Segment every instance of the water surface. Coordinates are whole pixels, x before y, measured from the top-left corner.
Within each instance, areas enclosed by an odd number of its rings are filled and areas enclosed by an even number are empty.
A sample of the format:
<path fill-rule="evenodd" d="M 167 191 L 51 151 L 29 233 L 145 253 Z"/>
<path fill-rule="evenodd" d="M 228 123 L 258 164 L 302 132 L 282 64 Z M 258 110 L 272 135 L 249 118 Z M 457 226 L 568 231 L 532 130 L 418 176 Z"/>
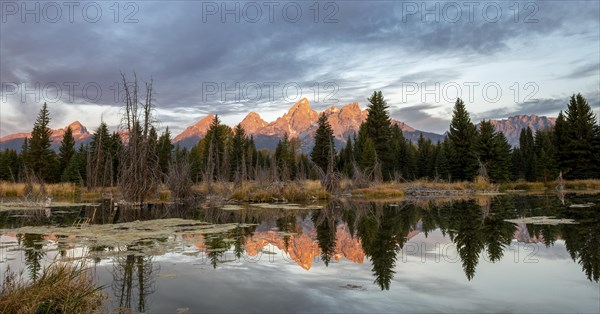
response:
<path fill-rule="evenodd" d="M 104 306 L 112 312 L 182 313 L 187 312 L 507 312 L 529 313 L 550 312 L 584 312 L 595 313 L 600 311 L 600 197 L 596 195 L 568 195 L 563 204 L 555 195 L 534 196 L 503 195 L 460 200 L 408 200 L 402 201 L 334 200 L 321 208 L 283 205 L 261 208 L 253 205 L 235 206 L 154 206 L 145 209 L 111 210 L 108 201 L 99 207 L 86 207 L 0 212 L 0 229 L 4 230 L 0 240 L 0 268 L 25 269 L 27 275 L 35 278 L 43 265 L 56 258 L 75 259 L 89 255 L 96 280 L 110 297 Z M 185 233 L 185 225 L 157 236 L 122 242 L 83 241 L 79 238 L 43 232 L 16 234 L 10 231 L 24 226 L 78 226 L 83 220 L 95 224 L 115 224 L 168 218 L 183 218 L 225 227 L 213 232 Z M 538 216 L 570 219 L 575 223 L 539 224 L 506 222 L 510 219 Z"/>

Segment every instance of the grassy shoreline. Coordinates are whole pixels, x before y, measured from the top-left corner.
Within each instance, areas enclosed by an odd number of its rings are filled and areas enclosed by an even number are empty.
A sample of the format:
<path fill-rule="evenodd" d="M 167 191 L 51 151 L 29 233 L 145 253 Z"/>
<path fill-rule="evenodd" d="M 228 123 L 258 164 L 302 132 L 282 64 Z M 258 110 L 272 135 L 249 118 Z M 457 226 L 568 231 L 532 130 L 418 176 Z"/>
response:
<path fill-rule="evenodd" d="M 0 313 L 95 313 L 99 311 L 106 297 L 102 292 L 102 287 L 96 287 L 89 271 L 83 263 L 74 263 L 55 262 L 45 267 L 37 279 L 33 280 L 25 279 L 22 273 L 17 275 L 8 269 L 5 273 L 0 291 Z"/>
<path fill-rule="evenodd" d="M 525 192 L 529 193 L 544 192 L 553 192 L 557 190 L 558 183 L 554 181 L 542 182 L 512 182 L 496 184 L 480 180 L 472 182 L 446 182 L 422 180 L 407 182 L 395 182 L 373 183 L 369 187 L 359 188 L 353 188 L 351 180 L 342 180 L 341 185 L 341 192 L 338 196 L 347 196 L 363 198 L 379 198 L 404 197 L 414 195 L 453 195 L 486 194 Z M 319 181 L 313 180 L 284 182 L 267 182 L 247 181 L 236 184 L 232 182 L 195 184 L 192 188 L 194 195 L 202 197 L 219 197 L 224 199 L 249 202 L 274 202 L 326 200 L 335 197 L 324 190 Z M 26 184 L 20 183 L 0 182 L 0 198 L 34 198 L 41 195 L 46 195 L 54 199 L 68 201 L 97 200 L 107 195 L 118 195 L 118 187 L 110 187 L 89 189 L 68 183 L 45 184 L 43 190 L 39 184 L 33 185 L 32 191 L 28 191 Z M 568 180 L 563 182 L 563 191 L 586 192 L 600 192 L 600 179 L 587 179 L 585 180 Z M 160 202 L 168 200 L 170 196 L 169 190 L 163 186 L 154 201 Z"/>

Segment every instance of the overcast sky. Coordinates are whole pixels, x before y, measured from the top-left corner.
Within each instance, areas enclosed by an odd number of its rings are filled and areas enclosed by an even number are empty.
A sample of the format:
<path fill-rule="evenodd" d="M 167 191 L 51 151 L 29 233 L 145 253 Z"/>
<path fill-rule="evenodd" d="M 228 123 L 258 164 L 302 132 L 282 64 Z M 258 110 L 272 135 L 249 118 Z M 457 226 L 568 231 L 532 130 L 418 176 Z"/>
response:
<path fill-rule="evenodd" d="M 418 129 L 442 133 L 447 129 L 453 103 L 457 95 L 464 99 L 474 120 L 505 117 L 516 114 L 533 114 L 554 116 L 565 107 L 569 95 L 580 91 L 599 112 L 600 87 L 600 10 L 599 1 L 525 1 L 515 2 L 359 1 L 320 2 L 316 6 L 313 1 L 258 1 L 254 2 L 146 1 L 122 2 L 116 7 L 113 2 L 83 2 L 75 6 L 70 2 L 14 2 L 2 0 L 0 10 L 0 80 L 2 84 L 0 136 L 29 131 L 41 104 L 46 101 L 50 107 L 53 128 L 62 127 L 77 119 L 93 130 L 103 118 L 114 130 L 118 126 L 120 100 L 115 96 L 122 72 L 131 80 L 134 70 L 141 82 L 154 78 L 154 97 L 161 126 L 169 126 L 175 134 L 208 113 L 220 114 L 231 126 L 240 121 L 249 111 L 256 111 L 269 121 L 281 115 L 297 100 L 306 96 L 316 111 L 357 101 L 364 109 L 368 95 L 381 89 L 388 102 L 392 116 Z"/>

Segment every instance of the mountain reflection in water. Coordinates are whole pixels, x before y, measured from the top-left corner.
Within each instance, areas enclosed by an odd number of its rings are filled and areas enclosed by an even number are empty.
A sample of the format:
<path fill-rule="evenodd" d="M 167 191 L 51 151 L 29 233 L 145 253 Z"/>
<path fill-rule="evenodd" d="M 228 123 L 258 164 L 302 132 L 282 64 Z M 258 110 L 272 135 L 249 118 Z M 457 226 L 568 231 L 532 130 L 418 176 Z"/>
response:
<path fill-rule="evenodd" d="M 441 259 L 459 262 L 467 280 L 473 280 L 481 263 L 493 264 L 505 258 L 516 262 L 538 261 L 536 254 L 540 249 L 553 247 L 560 240 L 573 261 L 579 264 L 587 280 L 598 283 L 600 275 L 600 199 L 596 196 L 571 195 L 566 206 L 553 196 L 502 196 L 451 201 L 447 200 L 409 201 L 397 202 L 334 200 L 317 210 L 293 209 L 262 209 L 250 206 L 237 210 L 224 210 L 217 207 L 185 208 L 177 206 L 156 206 L 152 208 L 124 211 L 116 215 L 110 213 L 108 206 L 102 206 L 94 214 L 90 208 L 77 208 L 48 216 L 30 212 L 0 212 L 0 229 L 8 229 L 33 225 L 69 225 L 78 219 L 95 215 L 95 223 L 113 223 L 174 217 L 199 220 L 214 224 L 237 223 L 239 227 L 223 232 L 207 234 L 174 234 L 168 238 L 146 239 L 134 245 L 111 247 L 101 245 L 85 247 L 69 241 L 68 237 L 45 234 L 3 234 L 0 241 L 2 245 L 0 257 L 3 263 L 15 264 L 15 248 L 22 250 L 22 265 L 32 278 L 36 278 L 44 262 L 51 259 L 48 250 L 55 246 L 59 256 L 67 257 L 74 248 L 79 248 L 78 255 L 96 256 L 95 262 L 100 264 L 109 262 L 112 266 L 110 283 L 115 307 L 126 309 L 133 308 L 142 313 L 147 310 L 146 302 L 156 290 L 155 281 L 160 275 L 161 268 L 155 257 L 167 254 L 177 254 L 188 257 L 196 264 L 206 263 L 213 269 L 229 263 L 245 265 L 249 263 L 277 267 L 278 263 L 294 263 L 307 272 L 317 264 L 327 268 L 334 268 L 343 261 L 370 268 L 374 283 L 382 290 L 391 290 L 395 274 L 405 261 L 416 260 L 439 263 Z M 504 220 L 531 216 L 545 216 L 574 219 L 576 224 L 539 225 L 522 223 L 511 223 Z M 141 253 L 139 247 L 169 247 L 154 254 Z M 589 202 L 596 203 L 591 207 L 573 208 L 568 204 L 580 204 Z M 348 284 L 347 289 L 364 289 Z M 517 256 L 514 250 L 522 250 Z M 431 234 L 442 234 L 432 238 Z"/>

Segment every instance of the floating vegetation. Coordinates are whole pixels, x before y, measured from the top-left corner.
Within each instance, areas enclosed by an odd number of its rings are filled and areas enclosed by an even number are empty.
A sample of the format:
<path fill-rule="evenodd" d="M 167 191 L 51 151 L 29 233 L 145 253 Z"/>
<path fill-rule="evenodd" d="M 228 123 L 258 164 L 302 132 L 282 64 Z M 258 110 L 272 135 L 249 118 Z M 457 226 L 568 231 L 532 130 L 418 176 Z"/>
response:
<path fill-rule="evenodd" d="M 230 211 L 239 210 L 243 209 L 243 207 L 239 205 L 227 204 L 222 207 L 222 210 L 226 210 Z"/>
<path fill-rule="evenodd" d="M 517 224 L 519 223 L 539 225 L 548 225 L 571 224 L 577 224 L 577 222 L 572 219 L 558 218 L 543 216 L 535 216 L 533 217 L 527 217 L 515 219 L 506 219 L 505 221 Z"/>
<path fill-rule="evenodd" d="M 175 236 L 212 234 L 225 232 L 240 227 L 248 226 L 240 224 L 211 224 L 194 220 L 173 218 L 112 224 L 92 225 L 85 224 L 81 226 L 67 227 L 41 226 L 24 227 L 7 230 L 0 230 L 0 233 L 25 234 L 54 234 L 59 244 L 77 244 L 92 247 L 111 247 L 120 248 L 125 247 L 127 251 L 140 255 L 159 255 L 182 246 L 174 241 L 167 241 Z M 113 255 L 120 250 L 105 250 L 89 252 L 97 257 Z M 144 245 L 140 245 L 143 241 Z"/>
<path fill-rule="evenodd" d="M 568 207 L 572 208 L 587 208 L 591 207 L 595 205 L 594 203 L 588 202 L 590 203 L 577 204 L 573 204 Z"/>
<path fill-rule="evenodd" d="M 0 203 L 0 212 L 4 211 L 23 210 L 39 210 L 55 208 L 76 207 L 83 206 L 98 207 L 102 205 L 98 203 L 71 203 L 65 202 L 47 203 L 42 203 L 18 202 L 12 202 L 8 203 Z"/>
<path fill-rule="evenodd" d="M 254 207 L 255 207 L 263 209 L 275 209 L 296 210 L 313 210 L 322 209 L 323 207 L 324 206 L 316 205 L 307 205 L 303 206 L 299 204 L 288 203 L 284 204 L 266 203 L 258 203 L 256 204 L 252 204 L 249 206 Z"/>

